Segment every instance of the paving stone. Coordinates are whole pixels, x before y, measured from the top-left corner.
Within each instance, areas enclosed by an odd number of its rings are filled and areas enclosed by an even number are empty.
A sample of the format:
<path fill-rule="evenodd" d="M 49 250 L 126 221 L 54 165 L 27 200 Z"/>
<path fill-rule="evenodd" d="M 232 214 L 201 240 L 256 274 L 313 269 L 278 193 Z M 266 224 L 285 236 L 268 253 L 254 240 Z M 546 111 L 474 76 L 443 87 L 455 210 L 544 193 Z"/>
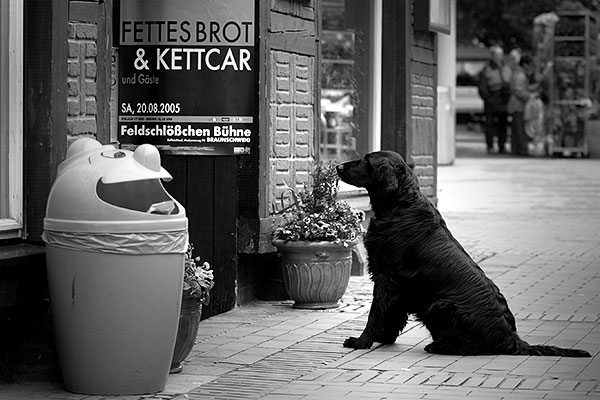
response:
<path fill-rule="evenodd" d="M 598 382 L 596 381 L 582 381 L 584 382 L 580 382 L 576 385 L 575 390 L 579 392 L 591 392 L 595 390 L 598 386 Z"/>
<path fill-rule="evenodd" d="M 501 384 L 500 383 L 499 388 L 512 390 L 519 386 L 523 379 L 521 378 L 513 378 L 507 377 L 507 378 L 503 380 Z"/>
<path fill-rule="evenodd" d="M 521 380 L 521 381 L 518 386 L 519 389 L 528 390 L 532 390 L 534 389 L 541 383 L 542 379 L 536 378 L 528 378 Z"/>
<path fill-rule="evenodd" d="M 492 360 L 485 364 L 480 369 L 484 371 L 490 371 L 503 372 L 507 373 L 512 371 L 523 363 L 528 358 L 525 356 L 497 356 Z"/>
<path fill-rule="evenodd" d="M 489 363 L 490 363 L 490 357 L 461 357 L 443 369 L 443 371 L 448 372 L 473 372 L 478 370 Z"/>
<path fill-rule="evenodd" d="M 537 376 L 546 374 L 549 369 L 556 363 L 556 359 L 552 359 L 551 357 L 530 357 L 525 360 L 516 367 L 510 371 L 512 375 L 533 376 Z"/>
<path fill-rule="evenodd" d="M 573 400 L 582 400 L 597 399 L 600 397 L 593 397 L 587 394 L 578 393 L 574 392 L 570 392 L 567 394 L 563 392 L 554 391 L 547 394 L 543 399 L 547 399 L 566 400 L 564 399 Z"/>
<path fill-rule="evenodd" d="M 502 382 L 504 379 L 503 377 L 499 377 L 489 376 L 480 385 L 480 387 L 485 388 L 495 388 L 499 386 Z"/>
<path fill-rule="evenodd" d="M 267 394 L 260 399 L 265 400 L 300 400 L 305 399 L 305 395 L 303 394 L 299 395 L 289 394 Z"/>
<path fill-rule="evenodd" d="M 451 399 L 455 399 L 462 398 L 460 399 L 468 398 L 468 396 L 473 390 L 469 388 L 464 388 L 456 386 L 450 387 L 445 386 L 441 386 L 435 388 L 427 393 L 427 395 L 423 398 L 432 398 L 441 399 L 446 398 Z"/>
<path fill-rule="evenodd" d="M 436 385 L 434 386 L 442 385 L 452 377 L 452 375 L 448 374 L 439 374 L 437 373 L 433 375 L 427 380 L 421 384 L 428 385 Z"/>
<path fill-rule="evenodd" d="M 538 386 L 538 389 L 543 390 L 553 390 L 558 386 L 559 382 L 558 380 L 551 380 L 545 379 L 547 380 L 543 380 Z"/>
<path fill-rule="evenodd" d="M 411 378 L 407 381 L 404 383 L 411 385 L 418 385 L 426 383 L 433 375 L 434 377 L 434 373 L 422 373 L 417 375 L 416 375 Z"/>
<path fill-rule="evenodd" d="M 481 385 L 487 378 L 486 376 L 471 376 L 467 381 L 463 383 L 463 386 L 468 387 L 477 387 Z"/>
<path fill-rule="evenodd" d="M 398 373 L 394 371 L 376 371 L 379 373 L 367 382 L 372 383 L 390 383 L 388 382 L 395 383 L 392 380 L 398 376 Z M 410 380 L 410 377 L 406 378 Z"/>
<path fill-rule="evenodd" d="M 460 374 L 452 374 L 450 378 L 443 383 L 444 386 L 461 386 L 470 378 L 468 375 Z"/>
<path fill-rule="evenodd" d="M 414 367 L 439 368 L 443 368 L 447 367 L 451 365 L 457 361 L 457 357 L 447 356 L 440 356 L 437 355 L 433 356 L 429 356 L 421 361 L 417 362 L 413 365 Z"/>
<path fill-rule="evenodd" d="M 569 399 L 600 398 L 599 374 L 600 368 L 600 285 L 598 277 L 600 262 L 600 209 L 600 175 L 588 173 L 600 169 L 600 160 L 570 160 L 498 158 L 489 157 L 478 159 L 457 159 L 455 166 L 438 168 L 439 208 L 454 235 L 501 289 L 515 315 L 519 334 L 528 342 L 583 348 L 594 354 L 593 359 L 549 357 L 503 356 L 455 357 L 428 354 L 422 349 L 431 339 L 427 329 L 412 317 L 394 345 L 375 344 L 372 349 L 356 351 L 342 347 L 344 338 L 359 335 L 366 324 L 373 284 L 368 277 L 353 277 L 339 309 L 324 312 L 292 309 L 291 302 L 257 302 L 202 321 L 195 347 L 181 374 L 170 376 L 165 392 L 143 396 L 119 396 L 118 400 L 215 400 L 219 399 L 316 400 L 344 398 L 353 400 L 412 399 L 465 399 L 469 400 L 512 399 Z M 11 400 L 51 399 L 62 400 L 104 400 L 118 397 L 76 395 L 64 392 L 61 385 L 32 383 L 24 386 L 0 385 L 0 398 Z"/>

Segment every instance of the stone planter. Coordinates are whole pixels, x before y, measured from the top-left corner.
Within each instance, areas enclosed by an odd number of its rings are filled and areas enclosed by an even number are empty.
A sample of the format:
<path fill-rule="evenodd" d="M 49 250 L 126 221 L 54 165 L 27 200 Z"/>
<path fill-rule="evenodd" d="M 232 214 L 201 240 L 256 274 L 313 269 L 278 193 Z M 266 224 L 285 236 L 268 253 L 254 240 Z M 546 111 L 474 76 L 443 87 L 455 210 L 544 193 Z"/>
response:
<path fill-rule="evenodd" d="M 325 309 L 338 307 L 338 302 L 346 291 L 351 273 L 352 259 L 352 250 L 359 240 L 348 242 L 329 242 L 325 241 L 313 242 L 300 241 L 294 242 L 274 239 L 273 244 L 278 250 L 281 256 L 281 264 L 283 269 L 284 285 L 290 298 L 295 301 L 294 307 L 306 309 Z"/>

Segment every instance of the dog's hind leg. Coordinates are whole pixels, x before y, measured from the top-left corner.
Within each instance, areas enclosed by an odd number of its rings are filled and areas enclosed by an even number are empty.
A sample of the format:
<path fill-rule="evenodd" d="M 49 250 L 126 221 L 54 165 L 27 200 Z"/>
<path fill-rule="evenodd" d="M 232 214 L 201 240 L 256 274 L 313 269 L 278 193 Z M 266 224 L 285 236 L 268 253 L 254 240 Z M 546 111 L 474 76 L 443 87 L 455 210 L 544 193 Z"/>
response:
<path fill-rule="evenodd" d="M 399 295 L 387 289 L 385 282 L 381 283 L 375 282 L 373 301 L 370 309 L 366 327 L 358 338 L 352 337 L 345 340 L 344 347 L 359 349 L 366 349 L 371 347 L 374 341 L 386 344 L 394 343 L 399 334 L 405 328 L 408 318 L 408 313 L 402 309 Z"/>
<path fill-rule="evenodd" d="M 436 336 L 450 330 L 456 329 L 455 305 L 449 299 L 439 299 L 430 304 L 429 306 L 423 314 L 418 313 L 418 317 L 424 324 L 430 332 L 435 342 Z"/>
<path fill-rule="evenodd" d="M 455 306 L 450 300 L 444 299 L 440 299 L 431 304 L 425 313 L 419 317 L 431 334 L 433 341 L 425 347 L 425 351 L 430 353 L 450 355 L 461 355 L 470 354 L 473 349 L 466 348 L 467 344 L 461 340 L 461 334 L 458 328 L 459 322 L 456 318 L 455 311 Z"/>

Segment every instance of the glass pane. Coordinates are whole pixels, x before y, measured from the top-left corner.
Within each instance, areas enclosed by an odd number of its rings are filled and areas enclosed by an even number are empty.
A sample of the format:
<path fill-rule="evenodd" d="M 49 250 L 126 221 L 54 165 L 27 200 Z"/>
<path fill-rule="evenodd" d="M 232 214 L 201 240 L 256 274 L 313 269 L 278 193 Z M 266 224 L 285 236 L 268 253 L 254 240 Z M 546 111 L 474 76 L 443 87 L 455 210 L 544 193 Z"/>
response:
<path fill-rule="evenodd" d="M 366 84 L 368 77 L 366 70 L 368 50 L 366 44 L 369 5 L 367 0 L 332 0 L 323 2 L 322 8 L 321 63 L 321 136 L 320 150 L 322 159 L 341 162 L 356 158 L 367 150 L 368 139 L 367 134 L 367 111 Z"/>
<path fill-rule="evenodd" d="M 8 46 L 9 31 L 8 30 L 8 2 L 0 0 L 0 219 L 8 217 L 8 180 L 9 176 L 8 153 L 8 59 L 7 55 L 9 51 Z"/>

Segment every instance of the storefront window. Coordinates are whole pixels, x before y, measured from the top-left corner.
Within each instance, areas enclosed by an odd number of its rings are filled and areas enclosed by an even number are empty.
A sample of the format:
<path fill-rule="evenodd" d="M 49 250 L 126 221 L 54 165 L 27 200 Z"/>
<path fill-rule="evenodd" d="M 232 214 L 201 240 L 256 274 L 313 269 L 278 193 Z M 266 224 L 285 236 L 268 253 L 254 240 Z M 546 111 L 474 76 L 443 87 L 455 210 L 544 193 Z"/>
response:
<path fill-rule="evenodd" d="M 335 160 L 339 162 L 357 158 L 365 153 L 379 148 L 380 127 L 381 43 L 381 0 L 327 0 L 322 2 L 321 57 L 321 117 L 320 148 L 321 158 L 325 160 Z"/>
<path fill-rule="evenodd" d="M 23 4 L 22 0 L 0 1 L 0 239 L 15 237 L 21 236 L 23 215 L 22 198 L 23 191 L 22 182 L 23 135 L 22 131 L 23 99 Z"/>

